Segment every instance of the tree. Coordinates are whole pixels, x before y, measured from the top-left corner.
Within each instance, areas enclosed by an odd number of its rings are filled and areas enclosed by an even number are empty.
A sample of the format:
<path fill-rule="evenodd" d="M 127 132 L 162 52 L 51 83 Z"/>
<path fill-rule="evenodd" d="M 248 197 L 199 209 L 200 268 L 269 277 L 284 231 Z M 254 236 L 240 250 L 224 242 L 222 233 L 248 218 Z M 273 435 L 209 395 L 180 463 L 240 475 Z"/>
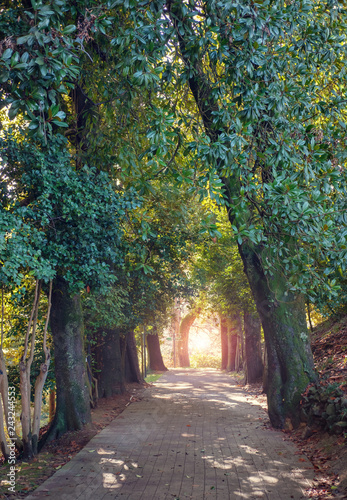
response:
<path fill-rule="evenodd" d="M 189 367 L 190 365 L 188 346 L 189 336 L 189 332 L 191 327 L 199 313 L 199 309 L 194 308 L 191 310 L 181 319 L 177 341 L 177 345 L 178 361 L 180 367 Z"/>
<path fill-rule="evenodd" d="M 216 217 L 216 225 L 218 229 L 219 236 L 199 247 L 191 267 L 193 276 L 199 278 L 205 290 L 209 307 L 220 315 L 222 354 L 222 369 L 239 370 L 242 364 L 247 378 L 248 367 L 258 367 L 250 377 L 249 382 L 254 382 L 261 377 L 262 371 L 261 336 L 259 319 L 239 254 L 234 237 L 230 233 L 230 228 L 225 211 L 215 209 Z M 244 353 L 242 347 L 243 343 L 242 320 L 241 316 L 247 319 L 243 320 L 244 328 L 244 342 L 245 346 Z M 254 318 L 250 325 L 248 318 Z M 257 349 L 253 348 L 256 343 Z"/>
<path fill-rule="evenodd" d="M 154 328 L 154 332 L 146 335 L 147 346 L 149 357 L 149 368 L 154 371 L 168 371 L 163 361 L 160 349 L 160 343 L 158 333 L 156 332 L 156 328 Z"/>
<path fill-rule="evenodd" d="M 315 126 L 317 113 L 324 121 L 324 134 L 334 136 L 332 125 L 340 113 L 340 95 L 331 105 L 336 111 L 334 115 L 315 100 L 316 93 L 323 89 L 322 81 L 307 76 L 325 67 L 331 83 L 331 71 L 337 75 L 342 65 L 333 66 L 341 47 L 338 42 L 344 29 L 334 21 L 333 10 L 318 7 L 314 12 L 316 29 L 309 35 L 313 12 L 307 3 L 298 10 L 294 4 L 273 5 L 240 3 L 223 5 L 213 2 L 183 4 L 170 0 L 166 3 L 168 20 L 166 29 L 175 31 L 171 46 L 178 48 L 183 67 L 176 66 L 178 82 L 187 81 L 204 125 L 205 135 L 190 145 L 195 157 L 209 164 L 209 189 L 215 197 L 221 196 L 228 206 L 229 218 L 239 243 L 239 249 L 262 323 L 268 352 L 269 370 L 268 406 L 272 425 L 282 427 L 289 421 L 298 424 L 298 407 L 302 390 L 316 378 L 307 332 L 302 292 L 305 288 L 304 279 L 310 274 L 305 271 L 298 283 L 295 278 L 297 268 L 304 269 L 307 262 L 306 245 L 314 242 L 308 223 L 314 214 L 331 215 L 321 206 L 317 208 L 316 201 L 323 193 L 314 186 L 321 185 L 321 168 L 332 179 L 337 173 L 332 160 L 333 155 L 328 138 L 318 145 L 316 136 L 307 133 L 307 121 Z M 311 154 L 319 166 L 316 170 L 310 162 L 310 175 L 315 183 L 305 181 L 305 166 Z M 323 59 L 327 49 L 326 22 L 335 32 L 329 39 L 329 57 Z M 323 48 L 313 54 L 306 36 Z M 288 265 L 283 269 L 278 262 L 282 251 Z M 303 216 L 299 225 L 295 207 L 298 202 Z M 295 140 L 299 129 L 300 143 Z M 311 53 L 307 58 L 303 47 Z"/>

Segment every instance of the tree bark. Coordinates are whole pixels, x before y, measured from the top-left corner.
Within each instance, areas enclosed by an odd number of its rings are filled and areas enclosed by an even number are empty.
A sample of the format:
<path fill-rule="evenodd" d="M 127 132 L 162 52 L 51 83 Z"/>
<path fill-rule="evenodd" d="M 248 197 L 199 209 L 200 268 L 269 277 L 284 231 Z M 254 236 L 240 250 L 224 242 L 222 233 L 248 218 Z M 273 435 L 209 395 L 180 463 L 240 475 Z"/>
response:
<path fill-rule="evenodd" d="M 149 359 L 149 368 L 154 371 L 168 371 L 164 364 L 160 348 L 160 344 L 159 337 L 157 333 L 147 334 L 147 344 Z"/>
<path fill-rule="evenodd" d="M 35 384 L 34 409 L 33 417 L 32 434 L 32 443 L 34 455 L 38 453 L 38 445 L 40 426 L 41 421 L 42 403 L 42 398 L 44 385 L 47 378 L 51 357 L 50 350 L 47 344 L 47 333 L 49 321 L 51 306 L 52 284 L 52 280 L 50 283 L 48 299 L 48 307 L 46 320 L 44 329 L 43 342 L 43 350 L 45 357 L 44 361 L 41 365 L 39 374 L 36 379 Z"/>
<path fill-rule="evenodd" d="M 54 417 L 55 411 L 55 409 L 56 391 L 53 389 L 51 389 L 49 395 L 49 422 L 53 422 L 52 421 Z"/>
<path fill-rule="evenodd" d="M 56 410 L 54 419 L 48 432 L 40 444 L 40 448 L 46 442 L 57 438 L 67 431 L 72 431 L 81 429 L 83 425 L 91 421 L 87 373 L 84 348 L 84 335 L 83 318 L 79 294 L 72 295 L 68 288 L 68 283 L 61 277 L 57 277 L 53 283 L 52 301 L 50 322 L 54 345 L 54 354 L 56 385 Z"/>
<path fill-rule="evenodd" d="M 220 321 L 221 343 L 221 370 L 225 370 L 227 369 L 228 361 L 228 339 L 227 330 L 228 332 L 227 321 L 225 317 L 226 316 L 220 315 Z"/>
<path fill-rule="evenodd" d="M 117 394 L 121 394 L 125 392 L 125 386 L 124 371 L 122 368 L 122 361 L 120 335 L 119 331 L 116 329 L 103 329 L 98 332 L 96 336 L 97 340 L 97 345 L 92 349 L 96 365 L 95 378 L 97 379 L 98 389 L 99 398 L 108 398 Z"/>
<path fill-rule="evenodd" d="M 299 425 L 299 408 L 301 396 L 307 385 L 316 380 L 316 376 L 307 327 L 306 323 L 305 302 L 302 297 L 291 294 L 286 289 L 284 278 L 274 270 L 272 276 L 265 276 L 257 253 L 244 243 L 240 248 L 240 252 L 264 331 L 268 360 L 267 395 L 269 415 L 273 426 L 279 428 Z"/>
<path fill-rule="evenodd" d="M 263 371 L 263 379 L 262 377 L 263 387 L 262 392 L 265 394 L 267 394 L 268 388 L 268 359 L 266 345 L 265 343 L 263 363 L 264 368 Z"/>
<path fill-rule="evenodd" d="M 41 290 L 41 282 L 36 279 L 35 296 L 34 301 L 29 321 L 25 340 L 24 351 L 19 362 L 20 382 L 21 404 L 21 422 L 22 430 L 23 452 L 24 459 L 25 458 L 31 459 L 34 453 L 32 438 L 31 400 L 31 367 L 33 360 L 36 334 L 36 330 Z"/>
<path fill-rule="evenodd" d="M 178 359 L 179 367 L 190 367 L 189 353 L 188 349 L 189 335 L 190 328 L 194 322 L 197 316 L 195 312 L 191 311 L 182 319 L 180 326 L 178 339 L 177 343 Z"/>
<path fill-rule="evenodd" d="M 261 348 L 261 323 L 258 314 L 245 311 L 244 314 L 245 347 L 245 359 L 246 363 L 245 376 L 245 384 L 257 382 L 262 379 L 263 373 L 263 368 Z"/>
<path fill-rule="evenodd" d="M 138 356 L 137 352 L 136 341 L 134 331 L 130 331 L 126 334 L 125 341 L 125 350 L 126 348 L 125 357 L 125 377 L 127 382 L 131 382 L 142 383 L 143 379 L 140 369 Z"/>
<path fill-rule="evenodd" d="M 175 298 L 175 301 L 172 313 L 171 320 L 171 329 L 173 341 L 173 365 L 175 369 L 177 362 L 177 344 L 179 336 L 179 330 L 181 319 L 181 313 L 179 299 Z"/>
<path fill-rule="evenodd" d="M 233 317 L 227 318 L 226 322 L 227 326 L 228 355 L 227 367 L 227 371 L 236 371 L 239 367 L 239 360 L 237 360 L 237 355 L 239 355 L 238 351 L 239 335 L 239 327 L 240 329 L 239 319 L 238 315 L 234 315 Z"/>

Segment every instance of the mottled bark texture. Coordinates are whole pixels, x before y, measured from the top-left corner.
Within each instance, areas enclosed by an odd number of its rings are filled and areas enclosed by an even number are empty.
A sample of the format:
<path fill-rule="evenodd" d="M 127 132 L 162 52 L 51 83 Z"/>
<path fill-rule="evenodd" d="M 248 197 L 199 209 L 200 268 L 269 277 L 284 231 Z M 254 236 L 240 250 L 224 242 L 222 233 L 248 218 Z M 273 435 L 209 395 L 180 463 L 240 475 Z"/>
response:
<path fill-rule="evenodd" d="M 178 361 L 179 367 L 190 367 L 189 351 L 188 350 L 189 334 L 190 328 L 194 322 L 197 316 L 195 312 L 191 311 L 182 319 L 180 326 L 179 333 L 177 341 Z"/>
<path fill-rule="evenodd" d="M 265 276 L 257 253 L 244 243 L 240 248 L 240 253 L 243 260 L 245 269 L 256 304 L 258 312 L 262 322 L 267 350 L 268 362 L 267 395 L 269 414 L 271 422 L 274 427 L 281 428 L 292 425 L 296 427 L 299 423 L 299 407 L 301 396 L 307 385 L 316 380 L 316 376 L 306 322 L 305 303 L 301 296 L 288 293 L 284 279 L 280 274 L 273 270 L 272 276 Z"/>
<path fill-rule="evenodd" d="M 54 354 L 56 385 L 56 409 L 54 418 L 50 428 L 43 442 L 51 441 L 66 432 L 82 429 L 83 425 L 91 421 L 90 405 L 84 346 L 84 334 L 83 319 L 80 298 L 79 294 L 71 294 L 66 281 L 62 277 L 58 277 L 53 281 L 52 302 L 50 323 L 54 346 Z"/>
<path fill-rule="evenodd" d="M 263 367 L 261 347 L 261 322 L 258 314 L 254 312 L 249 312 L 245 311 L 244 316 L 245 349 L 245 359 L 246 363 L 245 372 L 245 383 L 253 383 L 261 380 L 263 375 Z"/>
<path fill-rule="evenodd" d="M 161 352 L 159 339 L 158 334 L 154 332 L 153 334 L 147 334 L 146 338 L 147 342 L 147 346 L 149 358 L 149 368 L 154 371 L 168 371 L 164 364 Z"/>
<path fill-rule="evenodd" d="M 125 392 L 125 387 L 124 372 L 122 368 L 121 351 L 120 334 L 117 329 L 107 328 L 98 331 L 96 337 L 96 344 L 92 349 L 93 356 L 96 368 L 94 375 L 97 380 L 98 388 L 98 394 L 100 398 L 108 398 L 117 394 L 121 394 Z"/>

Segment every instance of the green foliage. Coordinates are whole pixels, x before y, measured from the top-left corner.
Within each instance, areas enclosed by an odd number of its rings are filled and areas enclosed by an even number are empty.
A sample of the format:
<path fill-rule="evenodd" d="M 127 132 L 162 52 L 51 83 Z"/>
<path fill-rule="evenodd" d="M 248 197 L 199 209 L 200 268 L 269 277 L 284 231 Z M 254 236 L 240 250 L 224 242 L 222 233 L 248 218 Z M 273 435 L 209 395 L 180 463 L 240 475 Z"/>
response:
<path fill-rule="evenodd" d="M 74 24 L 68 24 L 66 13 L 70 3 L 64 0 L 60 0 L 49 3 L 32 2 L 32 9 L 26 9 L 18 2 L 1 12 L 0 31 L 2 40 L 0 48 L 0 82 L 3 88 L 2 106 L 9 106 L 9 118 L 13 119 L 21 112 L 29 124 L 29 130 L 37 136 L 42 137 L 51 132 L 54 127 L 66 127 L 65 114 L 60 108 L 59 101 L 62 95 L 67 94 L 74 85 L 70 82 L 78 76 L 80 70 L 79 66 L 78 49 L 83 51 L 83 38 L 75 38 L 71 37 L 77 28 Z"/>
<path fill-rule="evenodd" d="M 204 288 L 207 300 L 211 309 L 221 314 L 228 316 L 240 311 L 254 311 L 255 307 L 246 277 L 243 270 L 243 265 L 238 253 L 238 251 L 234 236 L 230 233 L 230 227 L 224 209 L 218 211 L 216 224 L 220 237 L 202 245 L 198 248 L 191 266 L 192 278 L 197 283 Z"/>
<path fill-rule="evenodd" d="M 221 361 L 219 356 L 215 356 L 211 354 L 204 352 L 195 352 L 190 355 L 190 364 L 191 368 L 211 368 L 220 369 Z"/>
<path fill-rule="evenodd" d="M 38 277 L 48 279 L 57 272 L 63 273 L 65 278 L 73 287 L 80 289 L 86 285 L 100 287 L 112 281 L 111 266 L 122 262 L 122 254 L 120 250 L 122 231 L 119 224 L 119 218 L 127 209 L 137 205 L 136 200 L 123 197 L 115 192 L 106 174 L 87 167 L 77 171 L 71 166 L 71 159 L 65 148 L 67 140 L 56 134 L 47 145 L 38 146 L 28 143 L 19 143 L 10 136 L 0 140 L 0 144 L 5 152 L 2 157 L 3 168 L 7 178 L 13 182 L 18 198 L 13 196 L 13 190 L 9 191 L 3 198 L 5 213 L 22 218 L 21 222 L 26 228 L 31 227 L 33 235 L 39 234 L 42 239 L 32 241 L 25 238 L 16 245 L 18 239 L 12 244 L 11 237 L 4 238 L 10 245 L 4 247 L 5 254 L 3 258 L 4 266 L 1 271 L 8 277 L 9 253 L 17 265 L 11 267 L 13 280 L 20 279 L 20 268 L 33 273 L 37 272 L 28 259 L 20 258 L 30 248 L 41 265 Z M 13 228 L 8 224 L 7 230 L 10 234 Z"/>
<path fill-rule="evenodd" d="M 129 4 L 127 10 L 137 27 L 136 37 L 143 33 L 143 42 L 132 46 L 139 56 L 149 30 L 148 19 L 152 19 L 151 35 L 167 40 L 167 57 L 160 60 L 164 67 L 160 83 L 168 101 L 174 102 L 173 95 L 183 95 L 188 81 L 200 107 L 201 118 L 191 104 L 175 106 L 175 122 L 186 130 L 184 175 L 173 173 L 177 181 L 190 183 L 194 191 L 229 206 L 229 215 L 238 244 L 252 244 L 260 258 L 264 270 L 270 276 L 274 267 L 286 277 L 288 292 L 305 292 L 316 302 L 323 289 L 327 298 L 336 297 L 338 288 L 334 274 L 346 271 L 346 214 L 345 197 L 346 179 L 344 166 L 346 155 L 345 135 L 340 133 L 345 127 L 345 108 L 344 89 L 346 77 L 345 64 L 346 19 L 342 6 L 336 2 L 328 3 L 307 1 L 276 4 L 266 2 L 254 3 L 209 1 L 201 11 L 197 3 L 169 2 L 165 16 L 159 15 L 163 2 L 138 7 Z M 161 121 L 161 134 L 169 130 L 168 122 Z M 172 48 L 178 44 L 181 50 L 182 60 Z M 199 97 L 199 92 L 204 93 L 205 100 Z M 154 52 L 152 57 L 158 57 L 160 52 Z M 155 132 L 150 137 L 155 142 Z"/>

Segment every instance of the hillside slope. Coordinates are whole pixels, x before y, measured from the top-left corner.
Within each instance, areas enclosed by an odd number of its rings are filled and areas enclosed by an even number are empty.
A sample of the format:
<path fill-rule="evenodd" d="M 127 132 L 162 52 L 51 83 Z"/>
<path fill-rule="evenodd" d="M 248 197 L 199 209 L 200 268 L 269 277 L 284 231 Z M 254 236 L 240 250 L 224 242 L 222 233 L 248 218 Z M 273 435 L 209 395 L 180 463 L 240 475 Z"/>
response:
<path fill-rule="evenodd" d="M 347 499 L 347 316 L 340 318 L 331 318 L 314 328 L 312 335 L 312 349 L 317 370 L 319 374 L 319 382 L 306 390 L 302 400 L 302 411 L 307 424 L 302 424 L 301 428 L 294 432 L 292 436 L 301 448 L 311 459 L 318 474 L 317 486 L 311 493 L 311 497 L 320 500 L 331 498 Z"/>

